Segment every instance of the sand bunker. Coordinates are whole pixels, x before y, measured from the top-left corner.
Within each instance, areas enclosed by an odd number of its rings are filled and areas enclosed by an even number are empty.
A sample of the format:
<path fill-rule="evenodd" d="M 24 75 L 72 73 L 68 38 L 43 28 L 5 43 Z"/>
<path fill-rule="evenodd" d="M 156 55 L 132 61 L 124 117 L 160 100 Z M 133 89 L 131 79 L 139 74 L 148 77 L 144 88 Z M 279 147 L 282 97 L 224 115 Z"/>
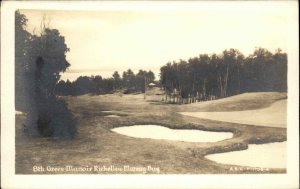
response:
<path fill-rule="evenodd" d="M 287 100 L 281 100 L 272 104 L 270 107 L 256 110 L 241 111 L 223 112 L 180 112 L 181 114 L 194 117 L 213 120 L 219 121 L 236 123 L 243 124 L 272 127 L 281 127 L 286 128 L 287 122 Z"/>
<path fill-rule="evenodd" d="M 106 117 L 117 118 L 121 116 L 115 115 L 106 115 L 108 116 L 103 116 Z"/>
<path fill-rule="evenodd" d="M 20 111 L 15 111 L 15 115 L 23 115 L 24 113 Z"/>
<path fill-rule="evenodd" d="M 112 129 L 112 131 L 120 134 L 132 137 L 139 138 L 162 139 L 177 141 L 194 142 L 215 142 L 231 138 L 234 136 L 231 132 L 213 132 L 197 130 L 190 130 L 172 129 L 165 127 L 157 125 L 134 125 L 136 126 L 132 126 L 120 127 Z"/>
<path fill-rule="evenodd" d="M 276 142 L 278 143 L 260 144 L 258 145 L 254 144 L 250 144 L 248 149 L 246 150 L 229 152 L 225 153 L 213 154 L 205 156 L 208 159 L 224 164 L 235 165 L 255 167 L 266 168 L 286 168 L 286 142 Z"/>

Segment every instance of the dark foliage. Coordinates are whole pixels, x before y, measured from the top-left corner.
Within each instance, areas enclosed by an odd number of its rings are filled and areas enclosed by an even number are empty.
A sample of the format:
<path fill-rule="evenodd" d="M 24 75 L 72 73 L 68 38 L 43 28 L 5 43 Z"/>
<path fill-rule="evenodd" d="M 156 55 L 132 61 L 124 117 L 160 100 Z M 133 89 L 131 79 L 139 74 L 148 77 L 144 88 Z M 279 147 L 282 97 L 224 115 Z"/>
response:
<path fill-rule="evenodd" d="M 213 54 L 212 55 L 202 54 L 198 57 L 191 58 L 187 61 L 181 60 L 178 62 L 168 63 L 161 68 L 161 75 L 160 80 L 162 85 L 166 92 L 165 101 L 177 103 L 189 103 L 197 101 L 207 100 L 229 96 L 247 92 L 265 92 L 270 91 L 287 92 L 287 53 L 282 53 L 279 48 L 274 54 L 263 48 L 257 48 L 254 53 L 245 58 L 238 50 L 232 49 L 223 51 L 223 53 L 219 55 Z"/>
<path fill-rule="evenodd" d="M 75 133 L 75 121 L 72 114 L 68 110 L 66 104 L 62 101 L 57 99 L 54 92 L 56 85 L 60 78 L 60 73 L 65 71 L 70 65 L 66 60 L 65 55 L 69 50 L 65 43 L 64 37 L 60 35 L 59 31 L 55 29 L 50 29 L 44 26 L 39 36 L 28 33 L 25 29 L 27 21 L 25 16 L 16 11 L 15 34 L 16 38 L 15 65 L 15 71 L 16 109 L 26 112 L 27 114 L 25 123 L 26 129 L 31 135 L 37 135 L 45 137 L 49 137 L 72 138 Z"/>
<path fill-rule="evenodd" d="M 114 72 L 111 78 L 107 78 L 103 79 L 100 75 L 89 77 L 85 76 L 81 76 L 77 78 L 74 82 L 70 82 L 69 80 L 65 81 L 62 80 L 57 84 L 55 92 L 59 95 L 81 95 L 90 93 L 98 95 L 101 94 L 106 94 L 115 92 L 120 91 L 126 94 L 128 93 L 141 92 L 145 92 L 145 88 L 149 83 L 154 82 L 155 78 L 154 73 L 151 71 L 138 70 L 140 71 L 135 75 L 132 70 L 129 69 L 125 72 L 123 72 L 123 77 L 121 77 L 117 71 Z"/>

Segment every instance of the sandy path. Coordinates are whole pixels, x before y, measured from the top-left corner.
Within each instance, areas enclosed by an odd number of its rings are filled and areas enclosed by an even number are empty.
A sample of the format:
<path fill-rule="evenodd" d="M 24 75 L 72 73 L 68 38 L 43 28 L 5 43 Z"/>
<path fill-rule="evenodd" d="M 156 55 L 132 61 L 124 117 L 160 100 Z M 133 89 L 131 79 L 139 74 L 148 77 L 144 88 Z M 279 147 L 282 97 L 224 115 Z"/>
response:
<path fill-rule="evenodd" d="M 247 124 L 260 126 L 275 127 L 281 127 L 286 128 L 287 122 L 287 100 L 281 100 L 272 104 L 270 107 L 262 109 L 254 110 L 243 111 L 221 112 L 179 112 L 184 115 L 213 120 L 219 121 L 236 123 L 243 124 Z"/>

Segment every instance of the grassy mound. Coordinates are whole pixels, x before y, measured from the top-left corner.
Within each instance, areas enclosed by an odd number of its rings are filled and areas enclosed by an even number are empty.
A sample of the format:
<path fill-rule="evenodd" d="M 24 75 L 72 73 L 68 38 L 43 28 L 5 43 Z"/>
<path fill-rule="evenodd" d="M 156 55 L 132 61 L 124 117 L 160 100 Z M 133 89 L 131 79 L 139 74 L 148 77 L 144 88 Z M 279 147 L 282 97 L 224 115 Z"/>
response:
<path fill-rule="evenodd" d="M 225 98 L 211 101 L 201 102 L 193 104 L 191 104 L 183 105 L 182 110 L 185 111 L 204 111 L 208 112 L 229 111 L 234 111 L 253 110 L 265 108 L 269 106 L 278 100 L 287 99 L 287 93 L 271 92 L 257 92 L 253 93 L 245 93 L 238 95 Z"/>

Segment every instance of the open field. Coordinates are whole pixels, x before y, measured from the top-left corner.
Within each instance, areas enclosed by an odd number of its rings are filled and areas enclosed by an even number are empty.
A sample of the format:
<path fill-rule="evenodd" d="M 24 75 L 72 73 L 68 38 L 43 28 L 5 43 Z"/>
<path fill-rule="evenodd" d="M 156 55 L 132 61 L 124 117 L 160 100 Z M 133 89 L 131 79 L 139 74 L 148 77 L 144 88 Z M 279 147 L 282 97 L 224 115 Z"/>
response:
<path fill-rule="evenodd" d="M 232 165 L 221 165 L 203 157 L 208 154 L 246 149 L 249 142 L 254 144 L 287 141 L 286 128 L 266 127 L 217 121 L 182 115 L 178 112 L 200 112 L 252 110 L 266 108 L 279 100 L 288 98 L 286 93 L 249 93 L 214 101 L 183 105 L 165 104 L 160 102 L 162 95 L 148 94 L 145 101 L 142 94 L 132 94 L 128 95 L 112 94 L 96 96 L 86 95 L 75 97 L 62 97 L 68 104 L 69 108 L 78 120 L 77 133 L 73 140 L 65 141 L 47 138 L 31 138 L 22 133 L 22 125 L 25 115 L 16 115 L 16 174 L 45 174 L 50 172 L 33 172 L 33 166 L 48 166 L 63 167 L 70 164 L 74 167 L 97 166 L 113 166 L 117 167 L 127 165 L 134 167 L 159 167 L 161 174 L 179 174 L 226 173 L 281 173 L 287 171 L 283 169 L 269 169 L 268 171 L 258 172 L 252 169 L 231 170 Z M 175 129 L 197 129 L 209 131 L 232 132 L 234 138 L 212 143 L 194 143 L 174 141 L 137 138 L 129 137 L 112 132 L 110 129 L 117 127 L 144 124 L 160 125 Z M 137 172 L 112 171 L 114 172 L 101 172 L 101 174 L 128 173 L 139 173 Z M 59 171 L 51 173 L 77 173 L 79 172 L 64 172 Z M 79 173 L 97 173 L 97 171 Z M 155 172 L 147 172 L 150 174 Z"/>

